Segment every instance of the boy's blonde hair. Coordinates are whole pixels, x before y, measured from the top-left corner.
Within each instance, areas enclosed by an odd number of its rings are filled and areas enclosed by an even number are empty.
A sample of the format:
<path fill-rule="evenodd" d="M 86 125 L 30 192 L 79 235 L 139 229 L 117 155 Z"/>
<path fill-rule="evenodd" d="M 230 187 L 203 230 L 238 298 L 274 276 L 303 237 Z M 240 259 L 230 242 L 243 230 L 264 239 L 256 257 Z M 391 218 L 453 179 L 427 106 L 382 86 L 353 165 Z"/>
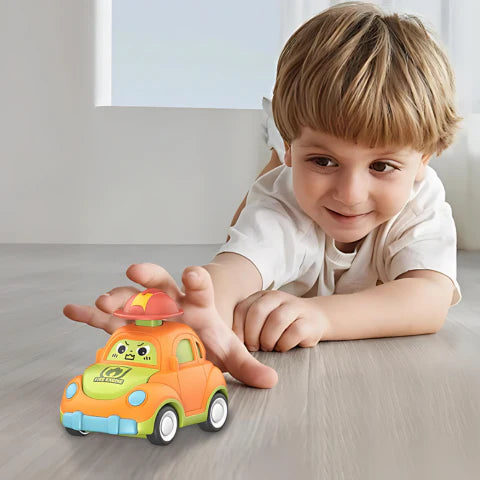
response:
<path fill-rule="evenodd" d="M 408 146 L 425 154 L 439 154 L 451 144 L 461 119 L 456 112 L 454 102 L 455 90 L 453 73 L 446 56 L 417 17 L 409 15 L 386 14 L 372 4 L 348 2 L 327 9 L 305 23 L 288 40 L 279 58 L 273 100 L 274 119 L 282 137 L 289 144 L 299 136 L 302 125 L 344 139 L 373 147 Z"/>

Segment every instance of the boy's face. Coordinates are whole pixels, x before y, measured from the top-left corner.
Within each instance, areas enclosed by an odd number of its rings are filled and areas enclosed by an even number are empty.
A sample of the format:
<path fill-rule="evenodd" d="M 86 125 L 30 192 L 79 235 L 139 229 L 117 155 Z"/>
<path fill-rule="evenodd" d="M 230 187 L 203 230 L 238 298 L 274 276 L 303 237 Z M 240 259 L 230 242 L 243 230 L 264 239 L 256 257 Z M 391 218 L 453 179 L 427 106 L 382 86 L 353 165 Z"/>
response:
<path fill-rule="evenodd" d="M 301 208 L 326 234 L 335 239 L 337 247 L 345 251 L 353 251 L 353 244 L 365 237 L 368 233 L 400 212 L 410 196 L 414 182 L 423 179 L 424 170 L 430 157 L 409 148 L 398 147 L 375 149 L 340 139 L 304 126 L 299 137 L 292 141 L 291 146 L 286 150 L 285 163 L 292 168 L 294 193 Z"/>

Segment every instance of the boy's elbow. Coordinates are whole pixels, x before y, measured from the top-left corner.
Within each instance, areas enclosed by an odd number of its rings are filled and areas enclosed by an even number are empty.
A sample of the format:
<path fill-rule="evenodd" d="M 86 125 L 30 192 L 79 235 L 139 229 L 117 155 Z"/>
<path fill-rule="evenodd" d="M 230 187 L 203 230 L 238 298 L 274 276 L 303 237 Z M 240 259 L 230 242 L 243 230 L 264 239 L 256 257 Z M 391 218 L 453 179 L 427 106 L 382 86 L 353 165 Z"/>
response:
<path fill-rule="evenodd" d="M 433 300 L 434 308 L 432 309 L 431 332 L 429 333 L 437 333 L 443 326 L 447 318 L 449 309 L 451 304 L 451 299 L 453 295 L 453 289 L 449 288 L 440 288 L 439 291 L 439 297 L 435 296 Z"/>
<path fill-rule="evenodd" d="M 438 272 L 427 270 L 418 270 L 414 271 L 410 271 L 397 278 L 413 278 L 418 279 L 422 282 L 418 285 L 423 285 L 422 296 L 424 305 L 425 323 L 425 333 L 437 333 L 445 323 L 452 300 L 454 292 L 454 287 L 450 279 L 444 275 Z"/>
<path fill-rule="evenodd" d="M 432 334 L 437 333 L 443 326 L 447 317 L 447 314 L 439 314 L 438 310 L 435 312 L 431 311 L 429 316 L 428 314 L 424 317 L 424 321 L 420 323 L 417 322 L 413 328 L 414 332 L 413 334 L 416 335 L 421 334 L 419 335 Z"/>
<path fill-rule="evenodd" d="M 449 309 L 450 308 L 451 300 L 453 294 L 453 290 L 447 289 L 443 290 L 442 301 L 435 301 L 435 307 L 432 311 L 431 329 L 431 333 L 437 333 L 443 326 L 447 318 Z"/>
<path fill-rule="evenodd" d="M 439 287 L 441 291 L 440 293 L 442 301 L 438 303 L 440 304 L 440 311 L 437 318 L 436 327 L 435 333 L 439 331 L 443 326 L 447 318 L 448 314 L 455 292 L 455 288 L 452 282 L 444 276 L 442 285 Z"/>
<path fill-rule="evenodd" d="M 447 316 L 448 310 L 447 311 L 444 315 L 437 316 L 439 317 L 435 319 L 433 324 L 432 331 L 428 333 L 437 333 L 443 326 L 446 320 Z"/>

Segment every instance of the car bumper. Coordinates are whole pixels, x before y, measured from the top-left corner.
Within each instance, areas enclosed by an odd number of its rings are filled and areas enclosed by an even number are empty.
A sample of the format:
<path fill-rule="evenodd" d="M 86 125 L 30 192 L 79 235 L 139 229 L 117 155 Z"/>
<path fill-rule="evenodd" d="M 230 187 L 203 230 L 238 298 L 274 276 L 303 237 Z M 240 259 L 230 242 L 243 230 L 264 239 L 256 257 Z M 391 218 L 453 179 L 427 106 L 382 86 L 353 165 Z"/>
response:
<path fill-rule="evenodd" d="M 62 419 L 63 425 L 67 428 L 91 432 L 98 432 L 119 435 L 138 435 L 138 428 L 136 420 L 122 418 L 116 415 L 112 415 L 108 417 L 103 417 L 87 415 L 84 414 L 80 411 L 76 411 L 72 413 L 64 413 Z"/>

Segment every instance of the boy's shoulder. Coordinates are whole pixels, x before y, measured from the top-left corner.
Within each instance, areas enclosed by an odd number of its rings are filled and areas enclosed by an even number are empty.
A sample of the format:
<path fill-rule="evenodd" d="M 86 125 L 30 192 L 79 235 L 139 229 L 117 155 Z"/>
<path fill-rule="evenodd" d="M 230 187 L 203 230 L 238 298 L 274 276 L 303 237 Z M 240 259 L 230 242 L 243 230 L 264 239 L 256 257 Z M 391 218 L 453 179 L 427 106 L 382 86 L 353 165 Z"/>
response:
<path fill-rule="evenodd" d="M 291 169 L 284 164 L 274 168 L 261 176 L 254 182 L 249 191 L 247 197 L 247 204 L 251 204 L 256 202 L 260 202 L 264 205 L 269 204 L 280 206 L 288 210 L 300 208 L 296 200 L 293 189 L 293 182 Z"/>

